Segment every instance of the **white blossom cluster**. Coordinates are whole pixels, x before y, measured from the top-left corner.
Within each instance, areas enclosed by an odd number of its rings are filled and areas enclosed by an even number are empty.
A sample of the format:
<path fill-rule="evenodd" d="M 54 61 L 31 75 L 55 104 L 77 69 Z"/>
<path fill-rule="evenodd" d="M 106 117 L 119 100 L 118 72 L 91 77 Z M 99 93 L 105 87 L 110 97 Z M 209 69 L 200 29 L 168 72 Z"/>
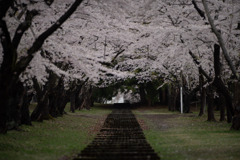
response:
<path fill-rule="evenodd" d="M 190 0 L 133 0 L 93 0 L 89 1 L 85 0 L 77 10 L 51 37 L 47 39 L 42 48 L 43 51 L 47 51 L 46 57 L 42 57 L 40 53 L 36 54 L 30 65 L 22 76 L 22 81 L 36 77 L 39 82 L 44 85 L 48 77 L 47 68 L 52 70 L 58 74 L 65 77 L 66 84 L 76 79 L 84 80 L 88 78 L 92 85 L 105 86 L 120 80 L 134 77 L 140 84 L 161 77 L 167 82 L 180 80 L 180 71 L 183 74 L 190 89 L 198 84 L 199 76 L 198 66 L 194 63 L 189 51 L 193 52 L 197 56 L 201 66 L 209 76 L 214 77 L 213 62 L 213 45 L 218 42 L 206 18 L 201 17 Z M 209 7 L 216 27 L 220 30 L 231 58 L 237 69 L 238 73 L 240 72 L 239 58 L 240 52 L 240 31 L 237 27 L 240 17 L 240 6 L 237 0 L 224 2 L 219 0 L 213 0 L 208 2 Z M 26 51 L 31 45 L 35 38 L 44 31 L 62 15 L 73 1 L 55 0 L 51 6 L 48 6 L 42 1 L 32 4 L 27 0 L 21 0 L 26 3 L 29 10 L 36 9 L 41 13 L 34 18 L 31 27 L 25 34 L 18 50 L 19 58 L 26 55 Z M 13 17 L 6 18 L 10 33 L 14 33 L 18 23 L 24 19 L 17 20 Z M 229 79 L 231 75 L 229 68 L 225 61 L 222 55 L 222 73 L 225 80 Z M 196 3 L 203 12 L 204 10 L 203 6 L 200 1 Z M 0 65 L 2 61 L 2 49 L 0 46 Z M 124 49 L 123 53 L 115 57 L 120 50 Z M 65 68 L 58 64 L 66 66 Z M 111 61 L 115 58 L 115 62 Z M 28 82 L 30 86 L 32 82 Z"/>

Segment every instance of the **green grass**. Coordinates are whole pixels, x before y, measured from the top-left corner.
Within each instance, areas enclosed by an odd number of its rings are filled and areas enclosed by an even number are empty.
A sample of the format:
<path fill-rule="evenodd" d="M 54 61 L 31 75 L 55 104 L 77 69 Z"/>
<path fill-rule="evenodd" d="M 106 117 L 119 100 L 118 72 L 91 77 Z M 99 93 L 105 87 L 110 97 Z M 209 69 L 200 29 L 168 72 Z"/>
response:
<path fill-rule="evenodd" d="M 177 112 L 173 113 L 177 116 L 165 119 L 163 118 L 152 118 L 148 115 L 163 115 L 172 114 L 172 112 L 168 112 L 167 109 L 163 109 L 155 108 L 157 109 L 145 110 L 135 110 L 134 112 L 139 119 L 143 120 L 148 127 L 148 129 L 144 130 L 147 140 L 158 154 L 163 160 L 194 160 L 198 159 L 209 160 L 238 160 L 240 156 L 240 131 L 231 131 L 230 128 L 231 124 L 224 122 L 206 122 L 207 118 L 205 114 L 203 117 L 197 117 L 197 113 L 180 115 Z M 219 119 L 219 115 L 220 114 L 216 113 L 216 119 Z"/>
<path fill-rule="evenodd" d="M 20 127 L 23 131 L 9 131 L 7 134 L 3 135 L 0 134 L 0 160 L 27 160 L 25 159 L 34 160 L 51 160 L 58 159 L 64 156 L 70 158 L 74 155 L 78 153 L 92 141 L 94 137 L 97 133 L 97 129 L 102 125 L 99 121 L 103 122 L 104 118 L 111 110 L 109 109 L 103 109 L 97 106 L 92 108 L 90 111 L 86 110 L 76 111 L 76 113 L 72 113 L 68 112 L 67 115 L 51 120 L 40 122 L 33 122 L 33 126 L 28 126 L 24 125 Z"/>
<path fill-rule="evenodd" d="M 149 108 L 145 107 L 134 110 L 137 118 L 144 122 L 145 130 L 144 130 L 147 140 L 158 154 L 163 160 L 194 160 L 198 159 L 215 160 L 237 160 L 240 156 L 240 131 L 230 131 L 230 125 L 225 122 L 207 122 L 206 119 L 207 119 L 206 115 L 202 117 L 197 117 L 197 112 L 181 115 L 177 112 L 170 112 L 165 108 Z M 58 118 L 40 123 L 35 121 L 32 126 L 21 126 L 22 131 L 10 131 L 5 135 L 0 135 L 0 160 L 46 160 L 69 159 L 78 153 L 91 142 L 102 125 L 104 118 L 112 109 L 107 106 L 103 107 L 97 105 L 90 110 L 83 110 L 72 113 L 68 112 L 68 114 Z M 216 113 L 216 119 L 219 119 L 219 113 Z M 65 109 L 69 111 L 69 104 Z M 31 109 L 35 107 L 32 105 Z"/>

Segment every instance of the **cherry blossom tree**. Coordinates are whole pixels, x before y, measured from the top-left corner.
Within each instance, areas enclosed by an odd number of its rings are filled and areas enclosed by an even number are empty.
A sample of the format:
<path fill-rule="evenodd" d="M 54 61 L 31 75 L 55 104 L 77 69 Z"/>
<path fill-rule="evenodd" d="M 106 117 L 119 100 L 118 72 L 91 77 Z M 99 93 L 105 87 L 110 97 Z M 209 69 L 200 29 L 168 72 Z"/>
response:
<path fill-rule="evenodd" d="M 92 103 L 91 98 L 94 88 L 103 88 L 126 81 L 130 79 L 134 81 L 134 90 L 138 85 L 138 92 L 142 100 L 147 97 L 147 86 L 158 85 L 150 88 L 154 90 L 168 88 L 173 103 L 171 109 L 175 109 L 180 86 L 184 87 L 184 111 L 189 113 L 191 100 L 200 90 L 204 101 L 204 94 L 206 89 L 209 96 L 217 95 L 225 97 L 227 104 L 228 119 L 229 123 L 233 114 L 232 94 L 236 95 L 235 91 L 230 89 L 230 83 L 238 82 L 239 66 L 239 8 L 238 1 L 226 1 L 214 0 L 210 2 L 203 1 L 173 0 L 138 0 L 134 1 L 126 0 L 111 0 L 71 1 L 56 0 L 52 1 L 22 1 L 4 2 L 1 9 L 1 28 L 0 32 L 2 45 L 0 57 L 1 71 L 1 95 L 5 100 L 7 95 L 16 99 L 21 92 L 14 90 L 18 82 L 28 88 L 33 88 L 37 92 L 38 104 L 32 116 L 33 120 L 47 119 L 62 113 L 66 102 L 71 100 L 71 110 L 84 107 L 88 108 Z M 58 96 L 64 100 L 60 108 L 56 107 L 57 101 L 53 101 L 51 97 Z M 1 114 L 5 116 L 1 122 L 4 129 L 6 122 L 6 107 L 2 107 Z M 210 116 L 213 110 L 208 110 Z M 17 102 L 10 105 L 15 107 Z M 6 101 L 0 102 L 7 105 Z M 75 14 L 70 17 L 74 10 Z M 82 6 L 77 7 L 82 2 Z"/>
<path fill-rule="evenodd" d="M 7 131 L 8 127 L 8 122 L 12 121 L 16 124 L 14 127 L 18 125 L 18 121 L 16 117 L 18 110 L 18 105 L 19 101 L 18 94 L 19 93 L 17 85 L 19 82 L 19 77 L 22 72 L 26 69 L 33 58 L 35 53 L 40 50 L 45 40 L 65 22 L 73 13 L 76 9 L 81 3 L 81 0 L 76 0 L 64 14 L 58 19 L 47 29 L 39 35 L 35 39 L 30 47 L 26 50 L 25 55 L 21 56 L 20 52 L 18 47 L 25 32 L 25 31 L 29 29 L 31 25 L 33 17 L 37 15 L 44 7 L 40 4 L 39 10 L 31 8 L 32 6 L 28 1 L 19 3 L 16 1 L 1 1 L 1 16 L 0 25 L 1 33 L 0 35 L 2 47 L 1 50 L 1 58 L 2 60 L 0 72 L 0 87 L 1 107 L 0 112 L 1 116 L 0 123 L 0 132 L 3 133 Z M 15 18 L 20 21 L 20 25 L 14 25 L 16 32 L 10 32 L 11 24 L 7 25 L 8 17 L 9 19 L 11 15 L 14 19 L 17 13 L 19 16 Z M 13 14 L 7 15 L 7 10 L 12 10 Z M 22 17 L 23 13 L 26 15 L 24 19 Z M 19 7 L 21 11 L 18 12 Z M 29 1 L 33 4 L 34 2 Z"/>

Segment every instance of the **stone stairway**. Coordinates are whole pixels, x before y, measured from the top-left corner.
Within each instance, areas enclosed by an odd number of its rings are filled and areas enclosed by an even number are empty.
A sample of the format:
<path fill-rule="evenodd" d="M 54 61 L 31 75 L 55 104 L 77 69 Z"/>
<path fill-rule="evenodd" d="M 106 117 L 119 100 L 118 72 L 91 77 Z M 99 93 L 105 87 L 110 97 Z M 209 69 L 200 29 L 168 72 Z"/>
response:
<path fill-rule="evenodd" d="M 160 159 L 146 140 L 142 130 L 139 124 L 131 110 L 126 108 L 124 109 L 114 109 L 111 114 L 107 117 L 102 128 L 95 138 L 74 160 L 158 160 Z"/>

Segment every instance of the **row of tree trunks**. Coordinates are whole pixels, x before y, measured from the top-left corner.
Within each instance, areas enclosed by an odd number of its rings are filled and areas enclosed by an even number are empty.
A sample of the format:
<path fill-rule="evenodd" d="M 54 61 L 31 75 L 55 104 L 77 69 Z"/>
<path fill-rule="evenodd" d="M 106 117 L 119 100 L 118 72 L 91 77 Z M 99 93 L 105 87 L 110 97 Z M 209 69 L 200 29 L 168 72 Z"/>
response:
<path fill-rule="evenodd" d="M 0 16 L 0 29 L 1 31 L 0 36 L 3 52 L 3 59 L 2 63 L 0 67 L 0 133 L 6 133 L 9 128 L 20 126 L 19 122 L 20 116 L 19 110 L 20 110 L 19 106 L 20 100 L 19 94 L 22 92 L 18 90 L 18 83 L 20 83 L 19 75 L 24 72 L 33 58 L 35 53 L 40 50 L 45 40 L 61 26 L 74 12 L 77 8 L 82 2 L 82 0 L 76 0 L 64 14 L 54 23 L 46 30 L 36 38 L 32 45 L 27 51 L 27 56 L 17 59 L 18 55 L 17 49 L 21 41 L 22 36 L 24 35 L 25 31 L 27 31 L 31 25 L 33 17 L 37 15 L 37 12 L 34 10 L 26 12 L 26 16 L 24 21 L 17 27 L 17 30 L 13 36 L 13 38 L 11 38 L 8 27 L 5 20 L 5 16 L 9 8 L 14 5 L 13 0 L 5 1 L 0 1 L 0 9 L 1 7 Z"/>
<path fill-rule="evenodd" d="M 37 103 L 38 101 L 37 107 L 36 107 L 31 115 L 31 120 L 34 121 L 41 121 L 46 120 L 63 115 L 66 104 L 70 101 L 70 109 L 73 113 L 76 109 L 84 109 L 82 108 L 91 109 L 89 108 L 93 106 L 92 97 L 92 90 L 90 85 L 76 85 L 72 84 L 72 86 L 67 92 L 64 88 L 63 80 L 53 73 L 51 71 L 49 74 L 49 80 L 45 85 L 41 87 L 35 78 L 34 80 L 33 78 L 34 86 L 34 87 L 37 93 Z"/>

